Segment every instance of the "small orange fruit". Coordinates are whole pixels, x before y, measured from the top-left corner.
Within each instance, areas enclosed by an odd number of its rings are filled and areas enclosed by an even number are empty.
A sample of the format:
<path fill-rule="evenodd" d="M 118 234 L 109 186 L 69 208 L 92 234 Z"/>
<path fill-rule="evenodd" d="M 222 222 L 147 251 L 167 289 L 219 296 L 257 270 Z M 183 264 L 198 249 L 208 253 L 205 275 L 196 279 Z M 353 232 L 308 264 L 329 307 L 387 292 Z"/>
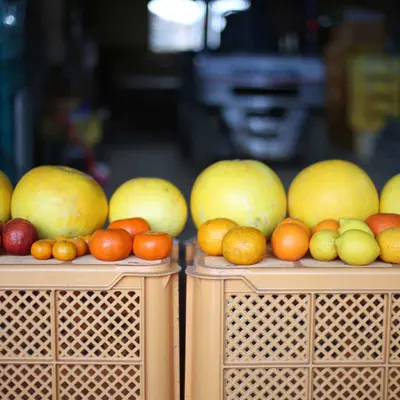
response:
<path fill-rule="evenodd" d="M 222 243 L 222 250 L 224 258 L 231 263 L 237 265 L 251 265 L 256 264 L 265 258 L 267 251 L 266 238 L 260 230 L 252 227 L 237 227 L 229 230 L 223 238 Z"/>
<path fill-rule="evenodd" d="M 133 237 L 139 233 L 145 232 L 151 230 L 149 223 L 145 219 L 141 218 L 129 218 L 125 219 L 116 220 L 110 223 L 107 229 L 124 229 Z"/>
<path fill-rule="evenodd" d="M 48 240 L 37 240 L 39 241 L 34 242 L 31 247 L 31 255 L 35 258 L 39 260 L 47 260 L 51 258 L 52 256 L 52 251 L 53 245 L 52 241 Z"/>
<path fill-rule="evenodd" d="M 81 238 L 85 241 L 87 245 L 89 245 L 89 241 L 90 241 L 92 235 L 87 235 L 83 236 L 79 236 L 79 238 Z"/>
<path fill-rule="evenodd" d="M 279 226 L 285 224 L 294 224 L 299 226 L 302 227 L 307 234 L 310 239 L 311 235 L 311 232 L 308 226 L 301 220 L 296 218 L 288 217 L 280 222 L 278 225 Z"/>
<path fill-rule="evenodd" d="M 77 238 L 73 238 L 66 240 L 74 244 L 76 248 L 76 252 L 77 252 L 76 256 L 79 257 L 86 255 L 88 252 L 88 246 L 83 238 L 75 237 Z"/>
<path fill-rule="evenodd" d="M 125 229 L 105 229 L 103 230 L 98 230 L 93 234 L 89 243 L 89 249 L 91 254 L 98 260 L 112 262 L 121 260 L 126 258 L 132 253 L 132 237 Z"/>
<path fill-rule="evenodd" d="M 172 250 L 173 244 L 172 238 L 168 233 L 152 232 L 150 231 L 137 234 L 133 241 L 133 251 L 134 255 L 140 258 L 147 260 L 158 260 L 163 259 L 169 256 Z"/>
<path fill-rule="evenodd" d="M 57 236 L 55 239 L 56 242 L 61 241 L 65 241 L 69 239 L 69 237 L 61 235 L 62 236 Z"/>
<path fill-rule="evenodd" d="M 75 259 L 77 255 L 77 251 L 75 245 L 69 241 L 56 241 L 56 242 L 53 246 L 52 250 L 52 254 L 55 259 L 62 261 L 71 261 Z"/>
<path fill-rule="evenodd" d="M 202 251 L 208 255 L 213 256 L 222 256 L 222 242 L 223 238 L 228 231 L 234 227 L 238 227 L 237 223 L 229 219 L 225 218 L 218 218 L 207 221 L 201 225 L 198 231 L 197 236 L 197 241 L 199 246 Z"/>
<path fill-rule="evenodd" d="M 305 256 L 308 250 L 310 238 L 304 228 L 297 224 L 286 223 L 278 226 L 275 230 L 272 236 L 271 241 L 272 250 L 275 256 L 279 259 L 287 261 L 296 261 Z"/>
<path fill-rule="evenodd" d="M 325 219 L 327 220 L 323 220 L 316 225 L 313 229 L 312 232 L 313 234 L 320 230 L 332 230 L 337 231 L 339 227 L 339 223 L 337 220 L 331 219 Z"/>

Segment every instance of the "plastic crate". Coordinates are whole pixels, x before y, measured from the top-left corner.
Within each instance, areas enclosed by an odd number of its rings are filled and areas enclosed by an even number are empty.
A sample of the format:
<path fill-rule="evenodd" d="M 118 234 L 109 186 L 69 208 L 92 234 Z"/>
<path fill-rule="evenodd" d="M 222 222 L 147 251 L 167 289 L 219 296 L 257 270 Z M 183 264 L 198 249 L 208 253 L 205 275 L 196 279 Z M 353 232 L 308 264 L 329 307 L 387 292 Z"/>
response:
<path fill-rule="evenodd" d="M 178 272 L 179 266 L 166 260 L 154 262 L 147 262 L 131 257 L 118 263 L 101 263 L 87 255 L 70 263 L 63 263 L 53 259 L 46 262 L 40 262 L 29 256 L 24 257 L 0 256 L 0 398 L 10 400 L 71 400 L 179 400 Z"/>
<path fill-rule="evenodd" d="M 388 264 L 378 262 L 363 268 L 351 268 L 338 261 L 323 264 L 307 258 L 297 263 L 284 262 L 271 258 L 251 267 L 233 266 L 219 257 L 204 257 L 196 251 L 193 265 L 187 268 L 186 400 L 263 400 L 398 400 L 400 396 L 400 269 Z"/>

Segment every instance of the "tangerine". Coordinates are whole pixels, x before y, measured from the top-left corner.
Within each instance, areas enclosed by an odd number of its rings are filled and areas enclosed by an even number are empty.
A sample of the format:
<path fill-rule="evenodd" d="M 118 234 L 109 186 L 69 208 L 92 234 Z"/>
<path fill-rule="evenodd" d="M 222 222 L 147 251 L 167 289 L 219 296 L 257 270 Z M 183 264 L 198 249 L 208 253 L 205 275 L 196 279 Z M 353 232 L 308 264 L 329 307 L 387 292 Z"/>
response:
<path fill-rule="evenodd" d="M 76 256 L 79 257 L 86 255 L 88 252 L 88 246 L 86 242 L 83 238 L 75 237 L 77 238 L 71 238 L 66 241 L 68 241 L 74 244 L 76 248 L 76 252 L 77 252 Z"/>
<path fill-rule="evenodd" d="M 124 219 L 116 220 L 110 223 L 107 229 L 124 229 L 133 237 L 139 233 L 145 232 L 151 230 L 149 223 L 145 219 L 136 217 L 137 218 L 128 218 Z"/>
<path fill-rule="evenodd" d="M 217 218 L 204 222 L 200 227 L 197 234 L 197 241 L 199 246 L 202 251 L 208 255 L 213 256 L 222 256 L 222 242 L 223 238 L 229 230 L 235 227 L 239 227 L 237 223 L 229 219 L 225 218 Z"/>
<path fill-rule="evenodd" d="M 132 253 L 132 237 L 125 229 L 104 229 L 97 231 L 93 234 L 89 243 L 89 249 L 91 254 L 97 259 L 103 261 L 110 261 L 108 262 L 118 261 L 126 258 Z"/>
<path fill-rule="evenodd" d="M 138 257 L 147 260 L 158 260 L 163 259 L 169 256 L 171 252 L 173 245 L 172 237 L 166 233 L 154 232 L 148 231 L 150 232 L 143 232 L 136 235 L 133 241 L 133 253 Z"/>
<path fill-rule="evenodd" d="M 337 220 L 331 219 L 325 219 L 317 224 L 313 229 L 312 232 L 313 234 L 320 230 L 329 230 L 338 231 L 339 226 L 339 222 Z"/>
<path fill-rule="evenodd" d="M 72 243 L 68 241 L 57 241 L 53 246 L 52 250 L 52 254 L 55 259 L 62 261 L 71 261 L 75 259 L 77 255 L 77 251 L 75 245 Z"/>
<path fill-rule="evenodd" d="M 376 237 L 382 232 L 390 228 L 400 227 L 400 215 L 391 213 L 377 213 L 367 218 L 366 223 L 373 232 Z"/>
<path fill-rule="evenodd" d="M 285 223 L 278 226 L 273 233 L 271 240 L 272 251 L 277 258 L 286 261 L 297 261 L 306 255 L 309 247 L 309 241 L 310 239 L 307 232 L 298 224 Z"/>
<path fill-rule="evenodd" d="M 87 245 L 89 245 L 89 241 L 90 241 L 92 235 L 88 234 L 90 235 L 79 236 L 79 238 L 81 238 L 85 241 Z"/>
<path fill-rule="evenodd" d="M 31 247 L 31 255 L 35 258 L 39 260 L 47 260 L 51 258 L 52 256 L 52 252 L 53 244 L 51 241 L 47 240 L 39 240 L 35 242 L 34 242 Z"/>
<path fill-rule="evenodd" d="M 299 226 L 302 227 L 307 234 L 310 239 L 311 237 L 311 232 L 308 226 L 301 220 L 297 218 L 289 217 L 280 222 L 278 225 L 279 226 L 285 224 L 294 224 Z"/>
<path fill-rule="evenodd" d="M 257 264 L 265 258 L 267 251 L 266 239 L 263 233 L 258 229 L 251 227 L 237 227 L 229 230 L 223 238 L 222 243 L 222 250 L 224 258 L 232 264 L 241 265 L 250 265 Z"/>

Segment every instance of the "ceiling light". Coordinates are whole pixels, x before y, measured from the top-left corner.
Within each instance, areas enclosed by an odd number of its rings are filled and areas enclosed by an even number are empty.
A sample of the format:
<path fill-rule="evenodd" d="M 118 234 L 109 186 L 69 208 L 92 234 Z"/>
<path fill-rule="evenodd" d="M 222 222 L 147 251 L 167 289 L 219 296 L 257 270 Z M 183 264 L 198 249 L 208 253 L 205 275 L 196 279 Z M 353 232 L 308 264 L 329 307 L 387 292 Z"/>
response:
<path fill-rule="evenodd" d="M 204 2 L 197 2 L 190 0 L 151 0 L 148 5 L 148 10 L 153 14 L 164 20 L 181 24 L 191 25 L 201 19 L 205 14 L 205 7 Z"/>

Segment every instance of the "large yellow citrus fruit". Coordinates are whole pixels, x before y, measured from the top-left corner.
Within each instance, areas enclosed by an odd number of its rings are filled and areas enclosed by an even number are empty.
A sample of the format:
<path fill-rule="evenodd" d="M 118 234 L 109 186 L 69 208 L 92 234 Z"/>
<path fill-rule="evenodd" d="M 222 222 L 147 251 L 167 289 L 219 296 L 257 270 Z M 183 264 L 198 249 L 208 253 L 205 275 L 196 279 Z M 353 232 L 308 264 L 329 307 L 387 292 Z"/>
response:
<path fill-rule="evenodd" d="M 54 238 L 58 236 L 75 237 L 90 234 L 103 226 L 107 218 L 108 208 L 107 199 L 103 190 L 93 178 L 84 173 L 69 167 L 57 166 L 41 166 L 33 169 L 24 175 L 17 185 L 12 196 L 11 210 L 13 218 L 19 217 L 27 219 L 35 225 L 41 238 Z"/>
<path fill-rule="evenodd" d="M 380 199 L 380 213 L 389 213 L 400 214 L 400 174 L 397 174 L 388 181 L 385 185 L 382 191 Z"/>
<path fill-rule="evenodd" d="M 121 219 L 140 217 L 144 219 L 149 223 L 152 230 L 167 233 L 174 237 L 178 236 L 182 231 L 186 223 L 188 211 L 186 201 L 183 195 L 177 187 L 167 180 L 155 178 L 137 178 L 128 181 L 121 185 L 115 192 L 110 200 L 109 217 L 110 222 Z"/>
<path fill-rule="evenodd" d="M 6 223 L 10 219 L 11 211 L 11 200 L 13 189 L 12 185 L 10 181 L 6 175 L 0 170 L 0 222 Z"/>
<path fill-rule="evenodd" d="M 312 229 L 320 222 L 327 219 L 354 218 L 365 220 L 371 215 L 377 213 L 379 208 L 379 200 L 378 193 L 371 179 L 361 168 L 350 162 L 339 160 L 327 160 L 312 165 L 306 168 L 297 175 L 290 186 L 288 194 L 288 210 L 291 217 L 301 219 Z"/>
<path fill-rule="evenodd" d="M 192 217 L 197 229 L 207 220 L 218 218 L 228 218 L 243 226 L 253 227 L 262 231 L 264 235 L 270 236 L 278 223 L 285 217 L 287 207 L 285 190 L 278 176 L 271 169 L 261 162 L 249 160 L 241 161 L 236 160 L 232 161 L 220 161 L 208 167 L 198 176 L 193 187 L 191 195 L 191 209 Z"/>

